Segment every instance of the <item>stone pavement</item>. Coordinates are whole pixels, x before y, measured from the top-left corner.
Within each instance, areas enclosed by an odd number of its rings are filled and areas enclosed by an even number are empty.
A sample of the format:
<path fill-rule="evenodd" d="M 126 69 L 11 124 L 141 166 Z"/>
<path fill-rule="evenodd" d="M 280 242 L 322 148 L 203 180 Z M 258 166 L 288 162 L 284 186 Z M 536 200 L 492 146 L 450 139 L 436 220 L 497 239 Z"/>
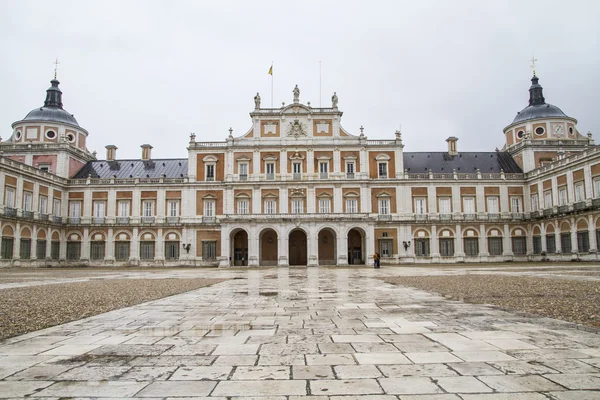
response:
<path fill-rule="evenodd" d="M 109 398 L 182 399 L 186 398 L 288 400 L 304 398 L 326 399 L 537 400 L 600 399 L 600 334 L 578 329 L 575 325 L 546 318 L 531 318 L 489 307 L 447 300 L 434 294 L 384 283 L 375 277 L 394 273 L 393 269 L 276 268 L 243 271 L 193 270 L 189 276 L 232 277 L 228 282 L 16 337 L 0 343 L 0 398 Z"/>

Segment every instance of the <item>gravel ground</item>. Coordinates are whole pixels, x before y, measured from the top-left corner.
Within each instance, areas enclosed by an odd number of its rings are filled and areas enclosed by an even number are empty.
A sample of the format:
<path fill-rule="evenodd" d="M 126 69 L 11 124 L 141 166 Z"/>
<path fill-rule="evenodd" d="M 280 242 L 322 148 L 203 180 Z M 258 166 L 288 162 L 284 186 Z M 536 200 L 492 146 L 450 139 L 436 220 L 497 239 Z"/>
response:
<path fill-rule="evenodd" d="M 191 279 L 108 279 L 85 282 L 61 283 L 57 284 L 0 290 L 0 340 L 10 337 L 84 318 L 113 310 L 146 302 L 189 291 L 224 281 L 224 279 L 189 278 Z"/>
<path fill-rule="evenodd" d="M 458 276 L 432 276 L 383 278 L 388 283 L 413 287 L 470 303 L 483 304 L 492 304 L 503 308 L 532 313 L 589 326 L 600 327 L 600 286 L 598 282 L 568 280 L 558 278 L 554 279 L 541 279 L 534 277 L 485 275 L 462 275 Z"/>

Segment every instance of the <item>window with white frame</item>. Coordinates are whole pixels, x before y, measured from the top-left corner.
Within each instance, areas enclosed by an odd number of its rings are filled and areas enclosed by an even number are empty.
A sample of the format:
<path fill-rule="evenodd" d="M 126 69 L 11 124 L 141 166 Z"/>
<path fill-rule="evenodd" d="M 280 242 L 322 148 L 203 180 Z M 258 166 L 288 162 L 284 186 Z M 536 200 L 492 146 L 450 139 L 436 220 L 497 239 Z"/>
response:
<path fill-rule="evenodd" d="M 60 217 L 61 215 L 61 200 L 59 199 L 54 199 L 53 202 L 53 215 L 57 217 Z"/>
<path fill-rule="evenodd" d="M 349 178 L 354 178 L 355 174 L 355 161 L 346 161 L 346 177 Z"/>
<path fill-rule="evenodd" d="M 276 200 L 272 199 L 268 199 L 264 201 L 264 213 L 267 214 L 275 214 L 276 212 Z"/>
<path fill-rule="evenodd" d="M 204 216 L 207 217 L 214 217 L 215 215 L 215 201 L 213 200 L 204 200 Z"/>
<path fill-rule="evenodd" d="M 468 197 L 464 196 L 462 200 L 463 200 L 463 212 L 466 214 L 474 214 L 476 213 L 475 208 L 475 197 Z"/>
<path fill-rule="evenodd" d="M 32 206 L 33 194 L 30 192 L 24 192 L 23 195 L 23 210 L 26 211 L 32 211 Z"/>
<path fill-rule="evenodd" d="M 295 214 L 303 213 L 304 211 L 304 200 L 302 199 L 292 199 L 292 213 Z"/>
<path fill-rule="evenodd" d="M 154 215 L 154 207 L 155 203 L 154 200 L 144 200 L 142 203 L 142 216 L 145 217 L 153 217 Z"/>
<path fill-rule="evenodd" d="M 215 164 L 213 163 L 208 163 L 206 164 L 205 165 L 205 170 L 206 174 L 205 179 L 207 181 L 215 181 Z"/>
<path fill-rule="evenodd" d="M 329 162 L 327 161 L 320 161 L 319 164 L 319 168 L 320 178 L 323 179 L 328 179 L 329 166 Z"/>
<path fill-rule="evenodd" d="M 273 162 L 268 162 L 265 164 L 266 178 L 268 180 L 274 180 L 275 178 L 275 163 Z"/>
<path fill-rule="evenodd" d="M 531 204 L 531 211 L 535 212 L 538 211 L 539 207 L 539 200 L 538 195 L 537 193 L 533 193 L 530 198 Z"/>
<path fill-rule="evenodd" d="M 248 176 L 249 164 L 245 162 L 239 164 L 239 179 L 242 181 L 244 181 L 248 180 Z"/>
<path fill-rule="evenodd" d="M 383 179 L 388 178 L 388 162 L 379 161 L 378 164 L 378 178 Z"/>
<path fill-rule="evenodd" d="M 5 206 L 11 208 L 15 208 L 15 190 L 12 188 L 8 188 L 7 186 L 6 191 L 5 202 Z"/>
<path fill-rule="evenodd" d="M 346 199 L 346 213 L 357 213 L 358 211 L 358 200 L 356 199 Z"/>
<path fill-rule="evenodd" d="M 423 197 L 415 197 L 414 200 L 414 206 L 415 214 L 426 214 L 427 207 L 426 204 L 427 198 Z"/>
<path fill-rule="evenodd" d="M 74 218 L 80 218 L 81 216 L 81 210 L 82 202 L 80 201 L 70 201 L 69 204 L 69 217 Z"/>
<path fill-rule="evenodd" d="M 329 198 L 322 198 L 324 199 L 319 199 L 319 213 L 330 213 L 330 206 L 331 202 Z"/>
<path fill-rule="evenodd" d="M 169 200 L 167 204 L 167 216 L 170 217 L 175 217 L 179 216 L 179 200 Z"/>
<path fill-rule="evenodd" d="M 499 213 L 499 200 L 497 196 L 488 196 L 486 200 L 487 200 L 487 212 L 490 213 Z"/>
<path fill-rule="evenodd" d="M 596 198 L 600 197 L 600 177 L 598 177 L 593 180 L 593 188 L 594 198 Z"/>
<path fill-rule="evenodd" d="M 300 162 L 293 162 L 292 167 L 293 178 L 296 179 L 301 179 L 302 173 L 302 163 Z"/>
<path fill-rule="evenodd" d="M 382 215 L 389 215 L 390 213 L 390 199 L 388 198 L 382 198 L 378 200 L 379 208 L 379 214 Z"/>
<path fill-rule="evenodd" d="M 510 202 L 511 200 L 511 212 L 514 213 L 521 213 L 523 212 L 522 201 L 521 197 L 514 196 L 516 197 L 511 197 Z"/>
<path fill-rule="evenodd" d="M 567 187 L 565 186 L 561 186 L 563 187 L 559 187 L 559 205 L 564 205 L 568 204 L 567 193 Z"/>
<path fill-rule="evenodd" d="M 41 195 L 39 198 L 39 213 L 42 214 L 47 214 L 48 212 L 48 197 L 46 196 Z"/>
<path fill-rule="evenodd" d="M 585 200 L 585 196 L 584 183 L 582 182 L 578 182 L 574 184 L 575 194 L 575 202 L 581 202 Z"/>
<path fill-rule="evenodd" d="M 547 209 L 552 208 L 553 204 L 552 198 L 552 194 L 551 190 L 548 190 L 544 192 L 544 208 Z"/>
<path fill-rule="evenodd" d="M 94 201 L 93 204 L 93 217 L 98 218 L 104 218 L 105 216 L 105 210 L 106 202 L 104 201 Z"/>
<path fill-rule="evenodd" d="M 130 201 L 128 200 L 119 200 L 117 204 L 117 211 L 118 217 L 129 217 L 130 215 Z"/>
<path fill-rule="evenodd" d="M 439 200 L 439 213 L 442 214 L 450 214 L 451 212 L 451 198 L 449 197 L 440 197 Z"/>
<path fill-rule="evenodd" d="M 249 212 L 249 200 L 247 199 L 238 199 L 237 202 L 237 214 L 248 214 Z"/>

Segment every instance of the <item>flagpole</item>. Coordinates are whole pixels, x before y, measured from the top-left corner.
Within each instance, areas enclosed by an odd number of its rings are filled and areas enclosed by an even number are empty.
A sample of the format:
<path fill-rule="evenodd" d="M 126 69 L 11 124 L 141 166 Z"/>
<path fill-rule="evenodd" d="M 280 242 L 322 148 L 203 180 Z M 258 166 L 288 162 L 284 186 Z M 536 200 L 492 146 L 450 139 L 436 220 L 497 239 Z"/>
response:
<path fill-rule="evenodd" d="M 271 71 L 271 103 L 271 108 L 273 108 L 273 76 L 273 62 L 272 60 Z"/>
<path fill-rule="evenodd" d="M 321 103 L 322 99 L 321 88 L 322 87 L 321 82 L 321 61 L 319 61 L 319 108 L 322 108 L 322 104 Z"/>

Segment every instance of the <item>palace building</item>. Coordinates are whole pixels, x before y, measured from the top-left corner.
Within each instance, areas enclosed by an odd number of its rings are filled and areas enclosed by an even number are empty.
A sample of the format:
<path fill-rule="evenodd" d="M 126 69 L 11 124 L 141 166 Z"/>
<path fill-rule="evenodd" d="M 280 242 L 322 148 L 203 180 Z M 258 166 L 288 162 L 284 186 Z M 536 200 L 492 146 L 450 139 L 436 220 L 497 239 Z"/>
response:
<path fill-rule="evenodd" d="M 191 134 L 185 159 L 153 159 L 150 144 L 143 144 L 141 159 L 119 159 L 116 145 L 106 145 L 106 159 L 100 160 L 87 147 L 88 132 L 63 106 L 59 81 L 53 78 L 44 103 L 13 124 L 10 138 L 0 144 L 0 266 L 216 266 L 371 265 L 374 253 L 379 253 L 384 264 L 596 259 L 600 237 L 600 154 L 589 132 L 586 136 L 577 129 L 577 121 L 546 101 L 535 73 L 529 91 L 529 103 L 504 129 L 505 145 L 500 151 L 460 152 L 456 137 L 449 137 L 446 152 L 405 152 L 400 131 L 378 140 L 367 139 L 362 129 L 354 134 L 342 128 L 336 93 L 327 109 L 300 103 L 300 89 L 293 89 L 293 103 L 276 108 L 264 108 L 257 93 L 248 131 L 244 135 L 214 142 L 200 142 Z"/>

